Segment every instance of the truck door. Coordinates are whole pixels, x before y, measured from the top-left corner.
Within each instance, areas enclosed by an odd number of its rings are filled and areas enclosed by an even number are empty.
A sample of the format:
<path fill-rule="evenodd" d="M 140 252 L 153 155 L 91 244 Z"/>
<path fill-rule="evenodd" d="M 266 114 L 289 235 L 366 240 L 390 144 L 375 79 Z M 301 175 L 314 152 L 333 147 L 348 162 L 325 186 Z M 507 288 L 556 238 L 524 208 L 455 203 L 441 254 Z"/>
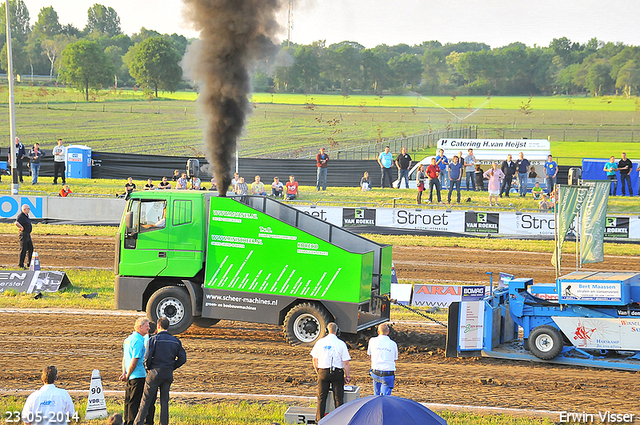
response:
<path fill-rule="evenodd" d="M 130 233 L 125 235 L 123 245 L 119 270 L 121 275 L 136 276 L 155 276 L 161 273 L 167 266 L 168 234 L 169 234 L 166 221 L 166 214 L 167 200 L 161 200 L 143 199 L 141 200 L 133 200 L 130 204 L 130 210 L 133 214 L 134 230 Z"/>

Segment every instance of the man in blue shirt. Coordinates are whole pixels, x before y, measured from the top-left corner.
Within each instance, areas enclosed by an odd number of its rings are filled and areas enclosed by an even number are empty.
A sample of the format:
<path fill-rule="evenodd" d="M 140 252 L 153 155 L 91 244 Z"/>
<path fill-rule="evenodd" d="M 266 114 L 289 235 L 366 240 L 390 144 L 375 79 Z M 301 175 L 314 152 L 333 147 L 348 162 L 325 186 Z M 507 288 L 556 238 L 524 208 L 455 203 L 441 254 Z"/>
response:
<path fill-rule="evenodd" d="M 440 149 L 436 158 L 436 164 L 442 171 L 439 177 L 442 188 L 449 187 L 449 180 L 447 170 L 449 163 L 448 159 L 444 153 L 444 149 Z"/>
<path fill-rule="evenodd" d="M 463 163 L 459 160 L 458 156 L 454 156 L 452 163 L 449 164 L 448 171 L 448 175 L 450 182 L 448 197 L 448 203 L 451 203 L 451 196 L 454 188 L 457 188 L 457 202 L 460 203 L 461 197 L 460 191 L 461 189 L 461 183 Z"/>
<path fill-rule="evenodd" d="M 530 167 L 530 164 L 528 160 L 524 158 L 523 152 L 519 152 L 519 158 L 516 162 L 518 176 L 519 186 L 519 193 L 521 197 L 525 197 L 528 187 L 528 175 Z"/>
<path fill-rule="evenodd" d="M 130 336 L 125 339 L 123 346 L 124 353 L 122 361 L 122 374 L 119 379 L 126 382 L 124 408 L 124 423 L 127 425 L 133 424 L 139 409 L 142 398 L 145 383 L 146 373 L 143 362 L 145 354 L 145 337 L 149 331 L 149 320 L 144 317 L 139 317 L 134 324 L 134 331 Z M 155 406 L 152 406 L 149 411 L 145 423 L 149 424 L 153 424 L 153 418 L 155 414 Z"/>
<path fill-rule="evenodd" d="M 544 165 L 546 179 L 545 177 L 547 193 L 549 196 L 555 187 L 558 169 L 557 163 L 554 161 L 552 155 L 549 155 L 547 161 Z"/>
<path fill-rule="evenodd" d="M 169 425 L 169 410 L 170 387 L 173 381 L 173 371 L 187 362 L 186 353 L 179 339 L 168 333 L 169 321 L 166 317 L 162 317 L 157 320 L 158 333 L 150 338 L 144 360 L 144 365 L 148 372 L 145 382 L 144 392 L 140 408 L 134 422 L 137 425 L 142 425 L 151 407 L 154 403 L 158 389 L 160 389 L 160 425 Z"/>
<path fill-rule="evenodd" d="M 617 189 L 617 177 L 616 173 L 618 170 L 618 166 L 615 161 L 615 157 L 611 155 L 609 162 L 605 164 L 603 169 L 607 174 L 607 178 L 610 182 L 610 196 L 615 196 Z"/>
<path fill-rule="evenodd" d="M 385 188 L 385 177 L 388 177 L 389 185 L 390 188 L 393 188 L 392 179 L 392 166 L 394 162 L 389 146 L 386 146 L 383 152 L 379 155 L 378 162 L 381 168 L 381 188 Z"/>

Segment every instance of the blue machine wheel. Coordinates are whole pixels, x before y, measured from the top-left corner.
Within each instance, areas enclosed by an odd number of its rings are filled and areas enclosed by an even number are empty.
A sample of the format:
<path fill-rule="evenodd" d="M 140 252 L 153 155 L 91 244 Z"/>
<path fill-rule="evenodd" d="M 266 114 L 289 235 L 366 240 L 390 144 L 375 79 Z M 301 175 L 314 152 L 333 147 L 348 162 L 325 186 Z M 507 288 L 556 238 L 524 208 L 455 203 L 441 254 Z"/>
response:
<path fill-rule="evenodd" d="M 541 359 L 546 360 L 550 360 L 558 356 L 562 352 L 563 346 L 563 337 L 561 332 L 555 327 L 547 325 L 542 325 L 533 329 L 530 334 L 528 340 L 528 347 L 532 354 Z"/>

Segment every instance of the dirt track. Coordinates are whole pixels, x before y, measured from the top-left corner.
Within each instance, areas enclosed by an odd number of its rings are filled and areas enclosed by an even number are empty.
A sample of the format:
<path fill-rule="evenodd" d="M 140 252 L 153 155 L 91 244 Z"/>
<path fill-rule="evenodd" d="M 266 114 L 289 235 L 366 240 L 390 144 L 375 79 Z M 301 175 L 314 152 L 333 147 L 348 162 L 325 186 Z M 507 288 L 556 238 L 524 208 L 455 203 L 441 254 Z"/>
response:
<path fill-rule="evenodd" d="M 637 373 L 545 365 L 489 359 L 448 359 L 444 357 L 444 335 L 437 326 L 410 327 L 406 325 L 395 325 L 400 332 L 419 331 L 424 335 L 418 339 L 401 338 L 396 395 L 427 402 L 552 410 L 637 412 Z M 0 313 L 0 354 L 5 360 L 5 367 L 0 369 L 0 388 L 33 389 L 36 385 L 43 364 L 54 363 L 61 369 L 61 381 L 67 389 L 87 390 L 92 368 L 100 369 L 105 389 L 123 389 L 118 380 L 123 340 L 131 331 L 133 319 L 129 317 L 64 316 L 36 314 Z M 223 321 L 211 329 L 192 328 L 181 337 L 188 354 L 188 363 L 177 372 L 173 388 L 177 390 L 313 396 L 315 392 L 315 377 L 307 348 L 291 347 L 285 344 L 279 327 Z M 486 282 L 485 270 L 503 271 L 522 276 L 533 276 L 538 281 L 553 281 L 553 271 L 548 265 L 549 254 L 538 254 L 460 249 L 396 247 L 393 253 L 399 278 L 471 282 Z M 74 267 L 112 267 L 113 243 L 111 238 L 87 237 L 56 237 L 35 235 L 34 243 L 44 265 Z M 363 386 L 363 395 L 371 394 L 367 352 L 355 345 L 351 351 L 354 384 Z M 15 263 L 17 236 L 0 236 L 0 263 L 10 267 Z M 637 258 L 615 257 L 600 265 L 600 269 L 638 270 Z"/>

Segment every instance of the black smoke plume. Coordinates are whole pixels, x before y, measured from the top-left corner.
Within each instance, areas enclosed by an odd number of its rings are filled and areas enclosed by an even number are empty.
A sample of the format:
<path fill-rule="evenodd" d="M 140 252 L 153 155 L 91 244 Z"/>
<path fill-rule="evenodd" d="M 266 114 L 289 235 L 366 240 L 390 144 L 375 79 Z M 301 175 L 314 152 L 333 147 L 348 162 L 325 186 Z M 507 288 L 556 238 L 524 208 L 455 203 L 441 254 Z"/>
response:
<path fill-rule="evenodd" d="M 198 103 L 200 112 L 204 118 L 204 127 L 203 131 L 205 150 L 208 161 L 213 166 L 220 196 L 225 196 L 231 181 L 231 172 L 238 139 L 242 132 L 250 107 L 247 96 L 251 91 L 251 83 L 248 69 L 255 61 L 266 58 L 273 54 L 275 46 L 271 40 L 279 29 L 276 19 L 276 12 L 281 8 L 281 0 L 183 0 L 187 6 L 187 16 L 200 33 L 200 41 L 189 53 L 190 57 L 184 61 L 191 68 L 189 73 L 196 81 L 199 87 Z"/>

